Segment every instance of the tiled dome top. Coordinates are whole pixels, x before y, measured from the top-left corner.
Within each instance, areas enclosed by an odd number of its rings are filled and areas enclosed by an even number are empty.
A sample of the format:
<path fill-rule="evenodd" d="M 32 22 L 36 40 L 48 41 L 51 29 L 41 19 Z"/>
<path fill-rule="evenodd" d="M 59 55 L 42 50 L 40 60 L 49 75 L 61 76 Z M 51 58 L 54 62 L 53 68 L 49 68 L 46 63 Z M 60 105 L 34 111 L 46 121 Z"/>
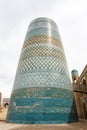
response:
<path fill-rule="evenodd" d="M 71 71 L 71 73 L 78 73 L 78 71 L 74 69 L 74 70 Z"/>

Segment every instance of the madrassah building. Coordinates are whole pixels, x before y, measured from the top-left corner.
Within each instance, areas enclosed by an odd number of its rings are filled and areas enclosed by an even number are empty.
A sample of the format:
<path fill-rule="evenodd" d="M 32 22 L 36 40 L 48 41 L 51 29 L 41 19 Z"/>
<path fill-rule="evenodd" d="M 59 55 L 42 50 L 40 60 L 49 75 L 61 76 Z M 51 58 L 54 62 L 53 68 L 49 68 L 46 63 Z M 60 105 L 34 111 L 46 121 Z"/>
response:
<path fill-rule="evenodd" d="M 73 70 L 72 73 L 72 81 L 73 81 L 72 85 L 75 99 L 77 109 L 78 115 L 80 119 L 86 119 L 87 121 L 87 65 L 86 65 L 82 72 L 80 76 L 78 76 L 78 71 L 77 70 Z"/>

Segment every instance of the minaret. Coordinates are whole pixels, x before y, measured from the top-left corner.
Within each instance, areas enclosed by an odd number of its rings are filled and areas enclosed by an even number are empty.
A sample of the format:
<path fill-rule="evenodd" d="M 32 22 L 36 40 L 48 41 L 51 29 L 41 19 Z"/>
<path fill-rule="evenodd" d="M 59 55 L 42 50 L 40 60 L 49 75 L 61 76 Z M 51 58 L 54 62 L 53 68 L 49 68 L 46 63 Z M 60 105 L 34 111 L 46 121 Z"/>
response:
<path fill-rule="evenodd" d="M 78 75 L 78 71 L 74 69 L 74 70 L 71 71 L 72 78 L 72 82 L 75 83 L 77 83 L 79 76 Z"/>
<path fill-rule="evenodd" d="M 28 28 L 24 43 L 23 45 L 17 71 L 13 88 L 11 96 L 11 99 L 7 117 L 7 122 L 23 123 L 36 124 L 47 124 L 66 123 L 78 121 L 75 103 L 73 97 L 73 91 L 72 91 L 70 79 L 67 67 L 66 59 L 65 56 L 64 51 L 60 37 L 58 29 L 56 23 L 52 20 L 48 18 L 38 18 L 31 22 L 29 27 Z"/>

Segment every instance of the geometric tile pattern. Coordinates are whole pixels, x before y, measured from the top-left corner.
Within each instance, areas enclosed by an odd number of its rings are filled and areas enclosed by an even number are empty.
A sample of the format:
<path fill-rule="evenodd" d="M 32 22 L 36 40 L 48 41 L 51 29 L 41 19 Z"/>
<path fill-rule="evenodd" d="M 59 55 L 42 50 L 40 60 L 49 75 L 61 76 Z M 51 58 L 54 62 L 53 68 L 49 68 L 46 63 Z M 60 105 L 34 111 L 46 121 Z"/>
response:
<path fill-rule="evenodd" d="M 38 36 L 40 36 L 45 35 L 43 36 L 48 36 L 48 35 L 56 39 L 61 42 L 61 40 L 59 34 L 57 32 L 50 29 L 50 30 L 49 32 L 48 28 L 36 28 L 38 29 L 34 29 L 28 32 L 27 33 L 25 38 L 25 42 L 26 41 L 32 37 L 35 36 L 33 37 Z"/>
<path fill-rule="evenodd" d="M 26 47 L 31 44 L 37 44 L 42 43 L 47 44 L 45 43 L 52 44 L 58 46 L 58 47 L 63 49 L 62 44 L 60 43 L 61 42 L 56 39 L 52 37 L 47 36 L 43 35 L 45 36 L 41 35 L 39 36 L 34 36 L 25 42 L 24 43 L 23 48 Z"/>
<path fill-rule="evenodd" d="M 61 88 L 59 87 L 64 88 L 65 88 L 67 84 L 67 89 L 71 90 L 70 85 L 70 83 L 67 83 L 66 75 L 63 75 L 61 80 L 61 75 L 60 75 L 56 73 L 55 72 L 55 76 L 54 73 L 52 73 L 46 72 L 41 74 L 39 73 L 35 73 L 31 74 L 33 73 L 28 74 L 24 74 L 21 76 L 22 75 L 17 76 L 17 78 L 14 85 L 15 85 L 14 91 L 15 89 L 24 88 L 28 88 L 29 86 L 32 87 L 54 87 L 54 86 L 58 88 Z"/>
<path fill-rule="evenodd" d="M 63 71 L 63 74 L 65 70 L 66 74 L 67 74 L 66 68 L 66 64 L 62 63 L 64 62 L 58 59 L 59 58 L 45 57 L 31 57 L 33 58 L 28 58 L 23 60 L 23 61 L 20 62 L 19 67 L 18 73 L 19 71 L 19 73 L 22 72 L 29 70 L 38 70 L 39 69 L 44 70 L 42 69 L 47 70 L 52 70 L 50 71 L 54 70 L 55 72 L 55 70 L 60 72 L 61 74 Z"/>
<path fill-rule="evenodd" d="M 41 18 L 34 20 L 30 25 L 27 32 L 22 50 L 20 58 L 16 75 L 12 92 L 10 104 L 8 112 L 7 121 L 7 122 L 26 123 L 39 124 L 37 123 L 43 124 L 54 123 L 62 123 L 73 122 L 78 120 L 77 115 L 75 104 L 73 97 L 73 94 L 69 75 L 65 56 L 64 51 L 61 40 L 59 34 L 57 26 L 52 20 L 45 18 Z"/>
<path fill-rule="evenodd" d="M 62 50 L 54 46 L 52 48 L 50 43 L 49 45 L 46 44 L 44 45 L 43 43 L 39 43 L 39 45 L 37 44 L 32 43 L 35 45 L 31 46 L 30 46 L 23 50 L 21 57 L 23 59 L 25 59 L 29 57 L 36 56 L 50 56 L 59 58 L 63 60 L 65 60 L 64 57 L 65 59 L 64 55 L 61 54 L 63 53 Z"/>

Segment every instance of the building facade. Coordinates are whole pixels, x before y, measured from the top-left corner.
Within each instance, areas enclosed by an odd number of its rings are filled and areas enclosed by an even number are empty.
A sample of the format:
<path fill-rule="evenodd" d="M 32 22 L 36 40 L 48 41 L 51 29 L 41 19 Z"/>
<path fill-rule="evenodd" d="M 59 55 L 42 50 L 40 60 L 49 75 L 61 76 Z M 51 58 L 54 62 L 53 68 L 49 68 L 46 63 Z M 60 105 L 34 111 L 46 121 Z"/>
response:
<path fill-rule="evenodd" d="M 72 83 L 75 98 L 77 109 L 78 115 L 80 119 L 86 119 L 87 121 L 87 64 L 79 77 L 76 70 L 72 71 L 72 73 L 73 85 Z"/>
<path fill-rule="evenodd" d="M 12 93 L 11 98 L 11 100 L 8 112 L 7 118 L 7 122 L 25 123 L 36 124 L 45 124 L 66 123 L 78 121 L 77 113 L 75 103 L 74 101 L 72 88 L 71 84 L 65 56 L 63 47 L 59 33 L 56 23 L 52 20 L 48 18 L 38 18 L 31 22 L 28 28 L 27 32 L 23 46 L 20 58 L 16 75 Z"/>
<path fill-rule="evenodd" d="M 2 97 L 2 93 L 0 91 L 0 106 L 1 108 Z"/>
<path fill-rule="evenodd" d="M 10 99 L 11 98 L 3 98 L 2 105 L 3 106 L 9 105 Z"/>

